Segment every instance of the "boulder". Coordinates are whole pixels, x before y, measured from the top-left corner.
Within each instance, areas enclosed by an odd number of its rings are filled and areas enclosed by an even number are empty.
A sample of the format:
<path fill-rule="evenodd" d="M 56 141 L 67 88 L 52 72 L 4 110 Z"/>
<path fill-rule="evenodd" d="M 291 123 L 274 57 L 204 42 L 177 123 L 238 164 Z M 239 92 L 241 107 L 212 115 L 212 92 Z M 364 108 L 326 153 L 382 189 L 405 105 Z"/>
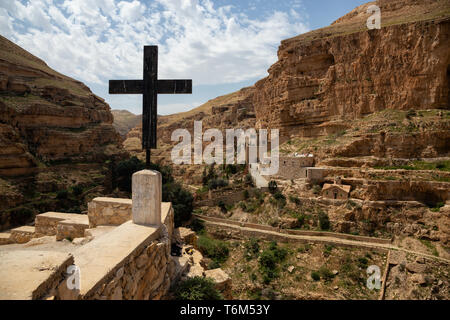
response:
<path fill-rule="evenodd" d="M 410 263 L 406 264 L 406 269 L 411 272 L 414 273 L 425 273 L 427 269 L 427 268 L 425 264 L 421 264 L 414 262 L 415 263 Z"/>
<path fill-rule="evenodd" d="M 210 278 L 214 281 L 216 285 L 216 289 L 220 291 L 223 295 L 225 299 L 230 300 L 232 299 L 232 293 L 231 295 L 232 285 L 232 281 L 229 275 L 222 270 L 223 269 L 218 268 L 218 269 L 209 270 L 205 271 L 205 276 L 206 278 Z"/>

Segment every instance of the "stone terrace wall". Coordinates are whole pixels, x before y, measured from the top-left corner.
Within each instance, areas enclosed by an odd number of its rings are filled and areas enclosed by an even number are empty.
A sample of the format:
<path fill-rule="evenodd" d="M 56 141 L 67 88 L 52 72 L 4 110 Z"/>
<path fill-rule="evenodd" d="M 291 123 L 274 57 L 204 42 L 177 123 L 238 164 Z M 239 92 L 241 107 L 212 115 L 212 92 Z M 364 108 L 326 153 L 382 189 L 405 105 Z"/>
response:
<path fill-rule="evenodd" d="M 57 299 L 64 300 L 78 299 L 99 300 L 134 300 L 161 299 L 169 290 L 174 271 L 170 264 L 171 237 L 174 231 L 174 222 L 173 209 L 170 203 L 161 203 L 162 224 L 159 228 L 138 225 L 128 221 L 107 234 L 90 242 L 74 252 L 75 265 L 81 269 L 81 290 L 76 295 L 67 289 L 66 279 L 62 280 L 56 292 L 49 292 L 47 296 L 53 296 Z"/>
<path fill-rule="evenodd" d="M 131 220 L 132 212 L 132 199 L 124 199 L 108 198 L 100 197 L 95 199 L 88 204 L 88 212 L 90 227 L 92 228 L 101 225 L 120 225 L 126 221 Z"/>
<path fill-rule="evenodd" d="M 309 167 L 313 167 L 316 160 L 312 157 L 280 157 L 279 162 L 279 170 L 277 175 L 286 179 L 291 179 L 306 178 L 306 172 L 304 168 Z"/>
<path fill-rule="evenodd" d="M 83 296 L 83 299 L 106 300 L 158 300 L 167 293 L 170 287 L 170 276 L 168 272 L 168 264 L 170 257 L 170 242 L 168 236 L 164 239 L 159 239 L 146 246 L 128 258 L 124 265 L 118 269 L 102 282 L 98 289 Z"/>

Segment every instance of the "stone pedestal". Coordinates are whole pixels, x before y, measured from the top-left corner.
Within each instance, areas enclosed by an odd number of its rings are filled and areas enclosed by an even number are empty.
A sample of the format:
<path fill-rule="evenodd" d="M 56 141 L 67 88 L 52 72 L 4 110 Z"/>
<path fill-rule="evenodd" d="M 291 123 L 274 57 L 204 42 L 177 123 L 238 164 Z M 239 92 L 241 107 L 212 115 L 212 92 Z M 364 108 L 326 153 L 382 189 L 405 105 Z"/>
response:
<path fill-rule="evenodd" d="M 132 217 L 133 223 L 143 225 L 154 225 L 158 226 L 161 225 L 162 178 L 161 174 L 157 171 L 143 170 L 132 175 Z"/>

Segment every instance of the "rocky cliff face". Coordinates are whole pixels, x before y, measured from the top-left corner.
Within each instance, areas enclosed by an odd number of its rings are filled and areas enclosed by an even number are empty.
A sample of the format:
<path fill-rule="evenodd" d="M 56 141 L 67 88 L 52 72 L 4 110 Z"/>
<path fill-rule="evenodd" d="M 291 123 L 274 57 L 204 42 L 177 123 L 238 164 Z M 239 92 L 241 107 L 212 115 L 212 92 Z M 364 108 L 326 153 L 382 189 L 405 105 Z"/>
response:
<path fill-rule="evenodd" d="M 14 176 L 31 174 L 38 166 L 60 161 L 93 161 L 104 160 L 111 156 L 121 154 L 120 137 L 112 126 L 113 118 L 109 107 L 102 98 L 96 96 L 82 83 L 58 73 L 47 66 L 44 62 L 0 35 L 0 176 Z"/>
<path fill-rule="evenodd" d="M 349 121 L 385 109 L 409 110 L 414 109 L 449 109 L 450 57 L 450 1 L 425 1 L 381 1 L 377 3 L 381 8 L 382 18 L 382 30 L 367 30 L 366 21 L 369 16 L 366 12 L 368 6 L 377 2 L 369 3 L 357 8 L 328 27 L 305 34 L 282 42 L 278 54 L 279 60 L 269 70 L 269 76 L 257 83 L 253 103 L 259 125 L 280 129 L 284 137 L 295 136 L 305 137 L 331 134 L 349 127 Z"/>
<path fill-rule="evenodd" d="M 163 148 L 168 145 L 172 145 L 171 138 L 172 132 L 177 129 L 188 129 L 193 135 L 194 121 L 202 121 L 204 130 L 211 128 L 225 129 L 234 128 L 245 128 L 254 127 L 255 123 L 255 116 L 252 102 L 254 91 L 254 87 L 248 87 L 233 93 L 213 99 L 195 109 L 187 112 L 171 115 L 158 117 L 158 148 Z M 140 124 L 128 132 L 124 145 L 127 150 L 133 152 L 140 151 L 141 147 L 142 125 Z"/>

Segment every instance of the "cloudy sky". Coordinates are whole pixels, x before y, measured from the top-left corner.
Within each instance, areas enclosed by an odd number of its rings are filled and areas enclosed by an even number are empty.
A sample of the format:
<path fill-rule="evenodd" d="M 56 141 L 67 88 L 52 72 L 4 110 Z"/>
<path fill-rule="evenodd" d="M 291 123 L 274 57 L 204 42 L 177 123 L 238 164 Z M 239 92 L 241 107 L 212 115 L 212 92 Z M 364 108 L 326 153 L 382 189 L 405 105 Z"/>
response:
<path fill-rule="evenodd" d="M 84 82 L 96 94 L 106 99 L 113 109 L 126 109 L 137 114 L 141 113 L 142 99 L 141 95 L 108 95 L 108 79 L 142 79 L 142 58 L 144 45 L 159 45 L 159 78 L 192 78 L 194 86 L 192 95 L 159 95 L 159 114 L 170 114 L 188 110 L 220 95 L 226 94 L 250 85 L 267 75 L 267 70 L 276 60 L 276 52 L 281 40 L 327 25 L 357 6 L 368 1 L 353 0 L 178 0 L 21 0 L 0 0 L 0 34 L 6 37 L 45 61 L 49 66 L 62 73 Z"/>

